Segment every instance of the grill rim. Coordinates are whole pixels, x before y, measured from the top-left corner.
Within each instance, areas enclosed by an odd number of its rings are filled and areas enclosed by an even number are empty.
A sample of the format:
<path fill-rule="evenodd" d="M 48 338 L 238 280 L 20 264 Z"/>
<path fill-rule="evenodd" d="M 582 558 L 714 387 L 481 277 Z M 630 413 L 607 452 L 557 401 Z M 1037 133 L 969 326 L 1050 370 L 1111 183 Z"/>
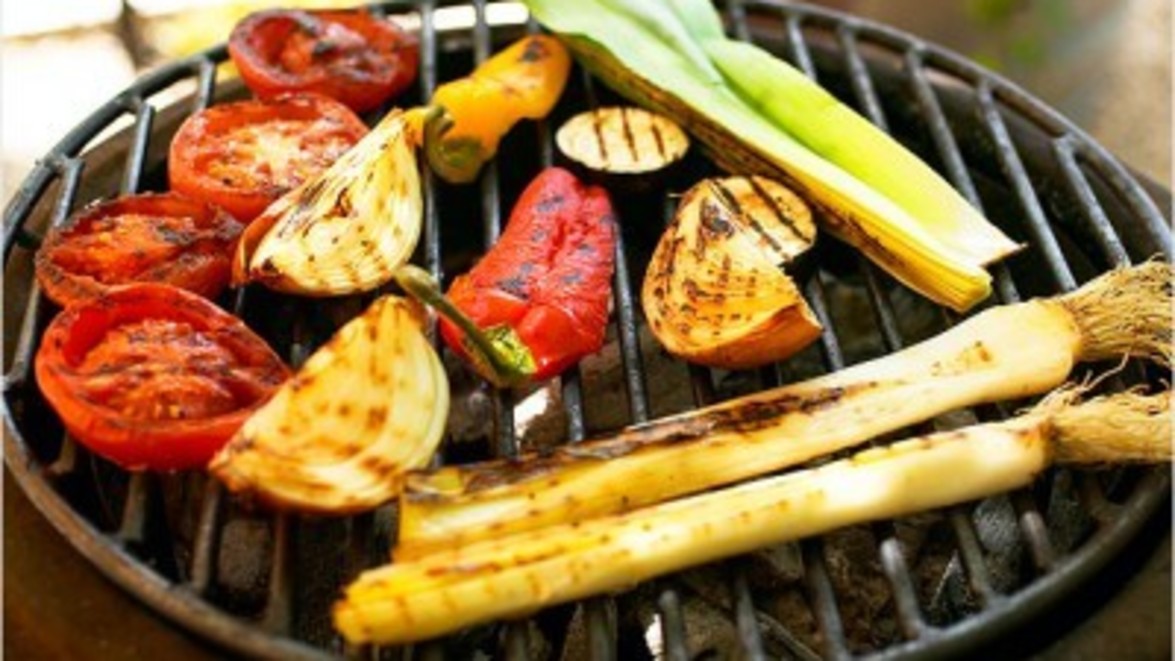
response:
<path fill-rule="evenodd" d="M 175 622 L 230 649 L 262 657 L 334 659 L 326 650 L 284 635 L 275 634 L 215 607 L 182 584 L 171 582 L 122 549 L 115 535 L 102 533 L 60 497 L 46 476 L 46 467 L 34 457 L 9 408 L 8 392 L 27 385 L 24 378 L 9 378 L 23 367 L 14 361 L 5 377 L 3 401 L 5 461 L 30 501 L 75 548 L 111 580 Z M 1113 522 L 1102 526 L 1074 552 L 1066 554 L 1059 564 L 980 612 L 918 638 L 894 644 L 863 658 L 915 658 L 960 653 L 1024 624 L 1086 582 L 1132 540 L 1169 495 L 1170 474 L 1160 469 L 1147 471 Z M 982 81 L 1001 103 L 1044 130 L 1067 136 L 1079 155 L 1091 162 L 1141 218 L 1168 260 L 1171 254 L 1171 236 L 1156 202 L 1121 162 L 1064 117 L 1012 83 L 953 52 L 891 27 L 833 10 L 774 0 L 728 0 L 727 10 L 744 7 L 773 8 L 787 15 L 829 22 L 868 36 L 916 50 L 922 62 L 956 75 L 983 90 L 974 80 Z M 125 131 L 129 135 L 142 135 L 144 99 L 184 78 L 198 76 L 197 103 L 208 104 L 215 87 L 215 66 L 227 57 L 223 44 L 145 74 L 90 115 L 62 138 L 28 174 L 5 209 L 4 246 L 6 265 L 28 219 L 55 178 L 76 186 L 84 157 L 78 153 L 103 128 L 128 112 L 140 120 Z M 136 188 L 142 149 L 128 149 L 128 164 L 124 167 L 123 190 Z M 415 9 L 424 14 L 435 9 L 438 3 L 427 0 L 416 2 L 383 2 L 372 6 L 382 9 Z M 436 241 L 427 246 L 429 265 L 440 265 L 431 253 Z M 483 20 L 485 1 L 475 3 Z M 643 382 L 643 369 L 637 366 L 636 379 Z M 29 309 L 35 318 L 37 304 L 31 301 Z M 150 133 L 150 109 L 145 123 Z"/>

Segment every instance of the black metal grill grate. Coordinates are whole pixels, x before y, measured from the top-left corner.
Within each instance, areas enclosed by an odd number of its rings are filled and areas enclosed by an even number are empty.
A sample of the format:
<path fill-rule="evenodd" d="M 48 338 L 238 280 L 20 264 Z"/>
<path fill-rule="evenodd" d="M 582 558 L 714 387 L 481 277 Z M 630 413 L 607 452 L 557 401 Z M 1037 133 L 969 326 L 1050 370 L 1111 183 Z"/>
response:
<path fill-rule="evenodd" d="M 217 579 L 228 521 L 245 515 L 215 480 L 189 476 L 125 475 L 65 438 L 29 378 L 31 358 L 50 311 L 28 271 L 40 230 L 63 221 L 77 204 L 93 197 L 140 191 L 160 181 L 161 149 L 186 109 L 173 106 L 156 115 L 160 92 L 178 83 L 195 84 L 190 111 L 206 107 L 234 89 L 216 84 L 217 65 L 227 58 L 222 46 L 144 77 L 72 130 L 31 172 L 5 212 L 6 326 L 15 342 L 6 348 L 5 459 L 32 501 L 77 548 L 117 582 L 178 622 L 234 650 L 271 658 L 317 658 L 337 654 L 360 658 L 404 658 L 405 651 L 347 647 L 324 627 L 326 606 L 342 581 L 386 558 L 394 515 L 391 507 L 343 520 L 325 521 L 284 514 L 250 519 L 263 526 L 271 545 L 263 604 L 234 605 Z M 829 11 L 777 1 L 728 0 L 725 8 L 732 34 L 771 47 L 921 152 L 977 207 L 1010 219 L 1004 227 L 1032 245 L 1029 251 L 993 269 L 999 301 L 1070 289 L 1099 271 L 1156 255 L 1171 259 L 1171 234 L 1157 206 L 1125 168 L 1072 125 L 1011 84 L 948 52 L 896 31 Z M 742 558 L 721 563 L 731 618 L 745 658 L 767 659 L 766 635 L 782 642 L 785 657 L 928 656 L 966 650 L 1030 620 L 1103 567 L 1129 540 L 1165 498 L 1170 476 L 1166 468 L 1096 474 L 1058 470 L 1006 499 L 1015 519 L 1013 553 L 1027 554 L 1031 574 L 1008 591 L 993 578 L 993 551 L 985 546 L 979 505 L 955 506 L 944 513 L 954 546 L 943 581 L 955 580 L 976 604 L 970 611 L 943 621 L 919 589 L 894 521 L 866 526 L 892 601 L 897 636 L 864 650 L 847 636 L 843 602 L 855 597 L 831 575 L 826 537 L 800 542 L 804 592 L 823 648 L 813 650 L 760 604 Z M 473 212 L 481 216 L 481 250 L 495 243 L 508 193 L 554 159 L 548 123 L 517 129 L 502 154 L 481 176 L 476 204 L 471 189 L 448 189 L 424 169 L 425 228 L 416 260 L 440 278 L 451 251 L 442 248 Z M 893 351 L 908 343 L 893 281 L 867 260 L 832 251 L 803 289 L 826 330 L 816 351 L 824 371 L 838 370 L 851 360 L 829 284 L 843 277 L 858 283 L 869 303 L 881 351 Z M 641 346 L 634 288 L 642 274 L 641 224 L 657 226 L 623 203 L 614 287 L 615 327 L 630 423 L 648 420 L 654 411 Z M 421 22 L 421 70 L 413 100 L 430 98 L 445 62 L 460 71 L 486 58 L 496 43 L 537 25 L 489 27 L 485 2 L 474 2 L 474 28 L 438 34 L 435 2 L 377 4 L 376 13 L 413 12 Z M 259 290 L 239 290 L 227 304 L 297 363 L 330 332 L 311 320 L 307 304 Z M 682 586 L 670 576 L 652 587 L 666 658 L 689 658 Z M 621 656 L 615 613 L 620 596 L 590 599 L 581 606 L 588 655 L 599 660 Z M 568 442 L 581 441 L 590 431 L 585 406 L 592 394 L 577 366 L 560 379 Z M 489 445 L 499 457 L 518 453 L 511 393 L 499 393 L 493 403 L 494 429 Z M 1090 523 L 1076 543 L 1056 544 L 1055 508 L 1065 492 Z M 495 648 L 508 659 L 527 658 L 532 648 L 529 622 L 504 624 Z M 183 514 L 191 520 L 189 540 L 169 528 L 161 490 L 186 480 Z M 568 113 L 605 95 L 586 74 L 574 79 L 556 115 Z M 690 366 L 688 386 L 698 407 L 720 397 L 711 370 Z M 306 573 L 305 557 L 328 546 L 339 564 L 325 574 Z M 785 364 L 757 371 L 759 388 L 792 378 Z M 130 117 L 131 127 L 104 146 L 90 144 L 115 121 Z M 658 193 L 651 214 L 666 222 L 674 212 L 675 196 Z M 444 658 L 445 641 L 415 646 L 422 658 Z M 293 317 L 292 328 L 277 328 L 260 310 Z M 1005 415 L 997 406 L 973 411 L 979 420 Z M 100 166 L 114 144 L 122 164 Z M 953 314 L 938 312 L 940 328 L 954 321 Z M 567 628 L 571 609 L 554 618 Z M 1124 379 L 1147 378 L 1137 366 Z"/>

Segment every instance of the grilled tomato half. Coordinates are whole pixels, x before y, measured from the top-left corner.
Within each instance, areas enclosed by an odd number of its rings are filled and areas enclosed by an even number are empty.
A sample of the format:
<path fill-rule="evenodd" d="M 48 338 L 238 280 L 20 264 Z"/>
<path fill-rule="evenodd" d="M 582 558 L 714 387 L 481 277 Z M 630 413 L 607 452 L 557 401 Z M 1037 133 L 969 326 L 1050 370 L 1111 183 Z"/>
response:
<path fill-rule="evenodd" d="M 330 96 L 358 112 L 370 111 L 410 86 L 415 79 L 419 56 L 417 39 L 391 22 L 374 16 L 362 10 L 320 10 L 316 11 L 276 9 L 256 12 L 241 20 L 230 35 L 228 50 L 246 85 L 261 99 L 289 92 L 313 92 Z"/>
<path fill-rule="evenodd" d="M 241 224 L 217 207 L 174 193 L 150 193 L 123 197 L 90 205 L 75 214 L 64 224 L 51 230 L 36 255 L 36 277 L 49 299 L 63 306 L 97 295 L 114 286 L 137 282 L 154 282 L 172 285 L 213 299 L 228 284 L 231 267 L 230 258 L 243 228 Z"/>
<path fill-rule="evenodd" d="M 202 297 L 168 285 L 142 283 L 116 287 L 67 307 L 50 323 L 36 355 L 35 372 L 40 390 L 76 440 L 97 454 L 129 470 L 168 470 L 202 467 L 289 375 L 288 368 L 264 341 L 247 328 L 244 323 Z"/>
<path fill-rule="evenodd" d="M 267 100 L 250 100 L 213 106 L 191 116 L 181 126 L 170 145 L 168 171 L 171 188 L 192 197 L 221 206 L 242 222 L 251 221 L 276 199 L 324 170 L 360 140 L 369 131 L 362 120 L 344 105 L 325 96 L 308 94 L 282 96 Z"/>

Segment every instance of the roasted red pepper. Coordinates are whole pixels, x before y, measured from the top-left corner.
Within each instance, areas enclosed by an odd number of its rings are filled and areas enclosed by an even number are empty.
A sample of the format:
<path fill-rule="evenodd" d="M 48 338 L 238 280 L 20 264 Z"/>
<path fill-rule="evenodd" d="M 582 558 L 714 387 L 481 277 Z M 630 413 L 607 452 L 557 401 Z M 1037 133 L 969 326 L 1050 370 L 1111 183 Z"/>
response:
<path fill-rule="evenodd" d="M 434 305 L 443 315 L 440 325 L 443 338 L 453 350 L 470 359 L 481 374 L 498 385 L 513 385 L 528 380 L 540 380 L 553 377 L 602 346 L 607 326 L 610 283 L 614 268 L 615 220 L 608 193 L 600 187 L 584 185 L 563 168 L 547 168 L 529 184 L 515 206 L 500 240 L 470 272 L 455 279 L 447 295 L 453 306 L 467 317 L 464 324 L 434 297 L 423 292 L 418 278 L 397 277 L 409 292 Z M 470 321 L 486 335 L 480 340 L 461 328 Z"/>

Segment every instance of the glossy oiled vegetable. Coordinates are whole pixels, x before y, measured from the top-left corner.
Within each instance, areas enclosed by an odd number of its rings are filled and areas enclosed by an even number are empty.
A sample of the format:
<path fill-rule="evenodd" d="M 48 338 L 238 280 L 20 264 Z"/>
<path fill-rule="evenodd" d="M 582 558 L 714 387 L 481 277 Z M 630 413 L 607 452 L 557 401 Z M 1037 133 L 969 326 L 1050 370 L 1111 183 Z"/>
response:
<path fill-rule="evenodd" d="M 570 56 L 557 39 L 546 35 L 533 35 L 521 39 L 484 62 L 467 77 L 444 84 L 435 93 L 429 104 L 443 109 L 442 114 L 426 124 L 425 131 L 425 149 L 430 167 L 443 179 L 451 183 L 468 183 L 476 178 L 483 164 L 496 154 L 500 140 L 520 119 L 540 119 L 549 113 L 562 93 L 570 68 Z"/>
<path fill-rule="evenodd" d="M 982 268 L 1019 248 L 940 182 L 928 183 L 936 176 L 894 142 L 877 136 L 861 137 L 871 129 L 862 121 L 847 125 L 845 138 L 826 137 L 822 143 L 810 138 L 813 133 L 838 133 L 843 127 L 829 123 L 843 111 L 819 112 L 811 82 L 791 77 L 779 77 L 756 61 L 752 70 L 734 72 L 743 64 L 723 49 L 720 23 L 711 6 L 690 1 L 627 3 L 598 0 L 526 0 L 538 20 L 561 36 L 583 65 L 629 99 L 672 118 L 707 147 L 709 155 L 723 167 L 738 174 L 759 173 L 775 178 L 795 188 L 821 209 L 825 228 L 853 245 L 903 283 L 934 300 L 957 310 L 967 309 L 990 294 L 990 277 Z M 772 113 L 795 97 L 803 110 L 792 111 L 808 129 L 796 135 Z M 859 145 L 861 151 L 845 160 L 846 145 Z M 754 95 L 769 88 L 773 93 L 771 104 Z M 826 150 L 826 143 L 836 144 L 838 150 Z"/>
<path fill-rule="evenodd" d="M 209 469 L 234 492 L 246 492 L 272 504 L 303 510 L 336 513 L 369 509 L 397 496 L 405 471 L 427 465 L 442 436 L 448 415 L 449 389 L 443 367 L 423 332 L 424 312 L 416 303 L 387 295 L 375 301 L 365 313 L 348 323 L 326 344 L 313 354 L 273 399 L 246 421 L 232 441 L 213 459 Z"/>
<path fill-rule="evenodd" d="M 422 224 L 422 199 L 415 149 L 419 142 L 420 110 L 408 111 L 392 110 L 371 132 L 324 171 L 273 202 L 245 231 L 237 248 L 233 276 L 235 284 L 254 280 L 281 291 L 313 296 L 334 296 L 371 290 L 392 279 L 395 269 L 407 261 L 417 244 Z"/>
<path fill-rule="evenodd" d="M 685 359 L 715 367 L 744 368 L 784 359 L 816 339 L 822 328 L 786 271 L 812 247 L 817 235 L 809 207 L 782 184 L 760 177 L 705 179 L 687 192 L 654 252 L 644 280 L 641 301 L 650 330 L 668 351 Z"/>
<path fill-rule="evenodd" d="M 399 557 L 412 557 L 438 546 L 459 544 L 495 535 L 620 512 L 797 464 L 960 407 L 1039 394 L 1062 384 L 1077 361 L 1096 361 L 1128 355 L 1150 358 L 1170 365 L 1172 322 L 1172 267 L 1162 262 L 1111 272 L 1067 295 L 988 309 L 936 337 L 893 354 L 834 373 L 627 429 L 618 434 L 515 460 L 457 466 L 411 475 L 401 502 Z"/>
<path fill-rule="evenodd" d="M 132 195 L 89 205 L 74 214 L 63 225 L 52 227 L 36 254 L 36 277 L 45 294 L 57 304 L 64 306 L 99 295 L 115 286 L 138 282 L 153 282 L 175 286 L 213 299 L 228 285 L 231 267 L 231 255 L 243 226 L 217 206 L 170 192 Z"/>
<path fill-rule="evenodd" d="M 165 284 L 137 283 L 109 288 L 68 305 L 47 328 L 35 358 L 36 385 L 73 437 L 94 453 L 128 470 L 172 470 L 200 468 L 234 435 L 254 409 L 263 404 L 289 375 L 289 370 L 261 338 L 255 335 L 244 323 L 199 295 Z"/>
<path fill-rule="evenodd" d="M 449 290 L 447 304 L 424 272 L 407 267 L 397 275 L 398 282 L 412 295 L 433 306 L 441 313 L 440 332 L 451 350 L 470 360 L 478 373 L 496 385 L 505 387 L 556 376 L 583 357 L 601 349 L 606 331 L 615 246 L 615 221 L 609 194 L 601 187 L 583 184 L 567 171 L 553 166 L 540 172 L 522 193 L 498 242 L 470 271 L 457 277 Z"/>
<path fill-rule="evenodd" d="M 417 75 L 419 51 L 416 37 L 400 29 L 395 23 L 373 15 L 362 9 L 330 10 L 269 9 L 252 13 L 237 24 L 229 37 L 228 50 L 246 85 L 261 99 L 289 92 L 315 92 L 338 100 L 358 113 L 372 110 L 411 85 Z"/>
<path fill-rule="evenodd" d="M 1170 462 L 1172 429 L 1169 392 L 1151 396 L 1123 393 L 1075 406 L 1069 393 L 1055 396 L 1020 418 L 902 441 L 813 469 L 789 473 L 618 515 L 559 525 L 464 546 L 449 546 L 428 556 L 367 571 L 349 586 L 334 610 L 334 624 L 349 642 L 399 643 L 434 637 L 472 624 L 527 614 L 546 606 L 617 589 L 673 571 L 846 526 L 951 505 L 1025 486 L 1052 463 Z"/>

